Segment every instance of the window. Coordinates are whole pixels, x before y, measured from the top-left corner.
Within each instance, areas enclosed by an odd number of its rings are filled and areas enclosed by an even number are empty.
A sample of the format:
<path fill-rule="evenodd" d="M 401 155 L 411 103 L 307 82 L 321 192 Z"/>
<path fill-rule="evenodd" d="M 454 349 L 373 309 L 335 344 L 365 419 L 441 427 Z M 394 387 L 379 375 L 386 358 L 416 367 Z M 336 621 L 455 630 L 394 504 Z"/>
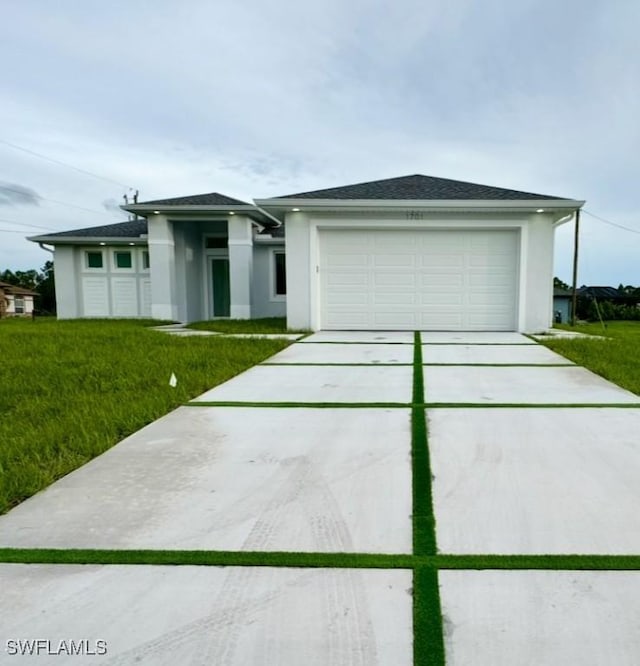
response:
<path fill-rule="evenodd" d="M 228 249 L 228 238 L 225 236 L 210 236 L 205 238 L 205 245 L 206 249 Z"/>
<path fill-rule="evenodd" d="M 14 296 L 14 310 L 15 314 L 24 314 L 25 310 L 25 299 L 20 296 Z"/>
<path fill-rule="evenodd" d="M 99 269 L 103 268 L 103 255 L 101 251 L 86 251 L 86 264 L 87 268 L 94 268 Z"/>
<path fill-rule="evenodd" d="M 116 268 L 123 269 L 132 269 L 132 255 L 130 251 L 114 251 L 114 263 Z"/>
<path fill-rule="evenodd" d="M 149 270 L 150 266 L 150 256 L 148 251 L 142 251 L 142 266 L 143 270 Z"/>
<path fill-rule="evenodd" d="M 274 292 L 276 296 L 286 296 L 286 271 L 285 252 L 274 252 Z"/>

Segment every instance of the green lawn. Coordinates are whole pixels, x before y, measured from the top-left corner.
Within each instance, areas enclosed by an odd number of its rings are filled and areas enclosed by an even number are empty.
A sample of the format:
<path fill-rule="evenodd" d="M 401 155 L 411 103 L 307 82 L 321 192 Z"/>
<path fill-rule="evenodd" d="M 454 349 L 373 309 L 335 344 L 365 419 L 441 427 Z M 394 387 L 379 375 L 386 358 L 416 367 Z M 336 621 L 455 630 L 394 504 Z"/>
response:
<path fill-rule="evenodd" d="M 302 330 L 288 330 L 286 326 L 286 318 L 274 317 L 269 318 L 249 319 L 223 319 L 195 322 L 188 325 L 189 328 L 227 333 L 243 333 L 266 334 L 289 333 L 308 333 L 308 331 Z"/>
<path fill-rule="evenodd" d="M 128 435 L 199 394 L 245 370 L 287 346 L 287 341 L 206 337 L 176 337 L 145 328 L 158 322 L 89 320 L 85 321 L 27 320 L 12 319 L 0 321 L 0 403 L 3 409 L 0 424 L 0 514 L 104 451 Z M 179 381 L 175 389 L 168 385 L 172 371 Z"/>
<path fill-rule="evenodd" d="M 542 341 L 546 346 L 622 387 L 640 395 L 640 321 L 613 321 L 606 323 L 606 328 L 600 323 L 579 324 L 574 327 L 564 325 L 557 328 L 606 337 L 599 339 L 551 339 Z"/>

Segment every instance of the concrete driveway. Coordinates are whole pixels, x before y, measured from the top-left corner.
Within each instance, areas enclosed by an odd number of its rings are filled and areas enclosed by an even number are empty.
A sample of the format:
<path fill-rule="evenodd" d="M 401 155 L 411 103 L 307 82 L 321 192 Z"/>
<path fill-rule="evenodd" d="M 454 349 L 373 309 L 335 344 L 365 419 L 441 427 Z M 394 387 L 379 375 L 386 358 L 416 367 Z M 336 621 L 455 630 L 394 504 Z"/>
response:
<path fill-rule="evenodd" d="M 412 558 L 412 410 L 426 409 L 438 553 L 467 555 L 640 555 L 640 399 L 560 357 L 526 337 L 513 333 L 422 333 L 425 408 L 412 405 L 414 336 L 405 332 L 321 332 L 307 338 L 150 425 L 0 518 L 0 548 L 76 549 L 264 552 L 266 564 L 273 553 L 368 553 Z M 412 616 L 413 565 L 381 565 L 375 568 L 260 566 L 191 566 L 0 563 L 0 664 L 31 660 L 11 653 L 21 639 L 50 641 L 33 663 L 67 663 L 55 650 L 63 640 L 105 641 L 106 654 L 86 656 L 87 663 L 122 664 L 412 664 L 414 639 L 423 640 Z M 438 570 L 447 663 L 462 665 L 640 664 L 640 572 L 470 569 Z M 84 663 L 83 657 L 72 656 L 68 663 Z"/>

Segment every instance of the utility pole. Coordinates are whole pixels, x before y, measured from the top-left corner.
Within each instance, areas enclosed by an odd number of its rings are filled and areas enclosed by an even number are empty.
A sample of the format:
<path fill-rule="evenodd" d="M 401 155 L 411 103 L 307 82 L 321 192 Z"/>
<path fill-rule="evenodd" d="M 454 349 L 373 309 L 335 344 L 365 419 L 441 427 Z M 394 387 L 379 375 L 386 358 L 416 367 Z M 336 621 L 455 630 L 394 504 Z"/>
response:
<path fill-rule="evenodd" d="M 577 209 L 575 215 L 574 245 L 573 268 L 572 300 L 571 327 L 575 326 L 576 320 L 577 298 L 577 282 L 578 260 L 579 238 L 580 209 Z"/>

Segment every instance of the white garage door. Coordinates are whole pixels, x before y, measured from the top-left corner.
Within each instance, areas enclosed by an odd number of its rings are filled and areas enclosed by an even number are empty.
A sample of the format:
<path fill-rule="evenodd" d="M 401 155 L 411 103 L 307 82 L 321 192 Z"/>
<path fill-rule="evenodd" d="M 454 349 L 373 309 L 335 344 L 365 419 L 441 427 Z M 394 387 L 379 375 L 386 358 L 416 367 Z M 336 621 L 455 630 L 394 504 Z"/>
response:
<path fill-rule="evenodd" d="M 465 230 L 320 230 L 320 324 L 323 329 L 490 330 L 514 330 L 516 326 L 516 305 L 518 262 L 518 233 L 511 230 L 470 231 Z"/>

